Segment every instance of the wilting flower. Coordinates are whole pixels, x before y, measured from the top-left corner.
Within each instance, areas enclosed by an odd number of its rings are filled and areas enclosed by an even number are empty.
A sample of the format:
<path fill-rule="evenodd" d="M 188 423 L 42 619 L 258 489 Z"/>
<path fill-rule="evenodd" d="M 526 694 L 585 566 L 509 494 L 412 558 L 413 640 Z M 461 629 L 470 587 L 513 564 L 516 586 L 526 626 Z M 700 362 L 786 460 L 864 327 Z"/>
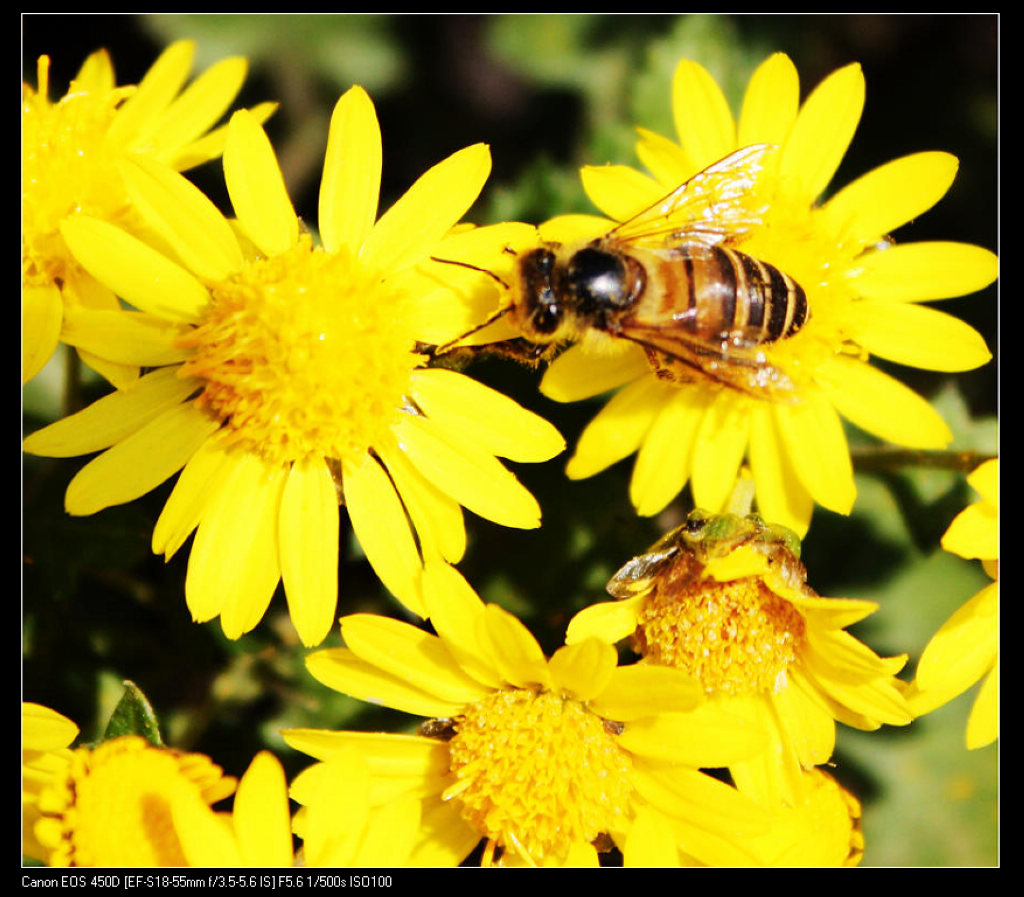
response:
<path fill-rule="evenodd" d="M 698 679 L 713 707 L 743 719 L 770 734 L 765 752 L 728 764 L 737 786 L 769 807 L 797 806 L 807 799 L 804 770 L 828 762 L 834 750 L 836 721 L 867 731 L 884 724 L 905 725 L 912 720 L 895 675 L 906 663 L 906 655 L 883 659 L 843 629 L 878 609 L 874 602 L 819 597 L 806 583 L 806 570 L 798 559 L 799 542 L 793 533 L 755 518 L 693 511 L 686 522 L 622 568 L 609 583 L 608 591 L 621 600 L 588 606 L 571 620 L 566 640 L 571 645 L 596 636 L 610 643 L 629 637 L 644 666 L 670 666 Z"/>
<path fill-rule="evenodd" d="M 154 530 L 153 550 L 170 558 L 197 529 L 189 560 L 185 597 L 195 620 L 219 616 L 226 635 L 235 638 L 258 624 L 282 578 L 292 619 L 304 644 L 319 644 L 332 626 L 337 601 L 340 497 L 366 557 L 389 590 L 414 612 L 424 613 L 418 580 L 424 557 L 459 561 L 466 546 L 462 507 L 505 526 L 538 527 L 541 512 L 534 498 L 495 456 L 521 461 L 546 460 L 565 447 L 555 428 L 510 400 L 454 371 L 428 368 L 417 342 L 444 312 L 433 284 L 429 302 L 419 303 L 424 283 L 415 269 L 476 199 L 490 169 L 490 153 L 484 145 L 469 146 L 431 169 L 377 221 L 382 142 L 373 104 L 361 88 L 353 88 L 337 103 L 331 126 L 320 196 L 321 247 L 314 247 L 292 208 L 272 148 L 255 118 L 244 110 L 231 117 L 224 154 L 226 185 L 238 219 L 236 228 L 185 178 L 140 159 L 120 166 L 136 208 L 168 249 L 166 256 L 106 221 L 79 214 L 62 223 L 62 233 L 83 267 L 141 312 L 84 314 L 76 336 L 82 346 L 102 344 L 109 355 L 153 369 L 137 383 L 27 437 L 24 450 L 42 455 L 69 456 L 105 450 L 74 477 L 66 494 L 67 512 L 82 515 L 137 498 L 182 469 Z"/>
<path fill-rule="evenodd" d="M 540 229 L 547 240 L 591 239 L 652 205 L 702 170 L 744 147 L 766 145 L 763 169 L 732 192 L 732 217 L 746 223 L 735 249 L 788 275 L 805 292 L 808 319 L 792 335 L 758 346 L 757 363 L 780 373 L 789 390 L 740 390 L 704 376 L 688 383 L 659 376 L 642 347 L 626 339 L 581 341 L 556 358 L 543 379 L 541 391 L 560 402 L 584 399 L 621 387 L 585 430 L 566 469 L 571 478 L 588 477 L 637 452 L 629 493 L 643 515 L 659 513 L 689 481 L 696 506 L 721 511 L 745 457 L 754 475 L 759 512 L 801 534 L 806 531 L 815 504 L 848 514 L 856 495 L 843 418 L 883 440 L 924 450 L 945 447 L 952 435 L 929 402 L 869 362 L 873 356 L 909 366 L 941 371 L 963 371 L 984 364 L 992 357 L 980 335 L 958 319 L 920 303 L 978 291 L 996 278 L 997 258 L 986 249 L 954 242 L 892 243 L 890 233 L 935 205 L 953 182 L 958 160 L 944 152 L 919 152 L 882 165 L 818 204 L 851 140 L 861 114 L 866 84 L 856 63 L 832 73 L 800 104 L 797 72 L 788 57 L 776 53 L 757 69 L 748 86 L 738 123 L 712 77 L 695 62 L 681 61 L 674 77 L 673 102 L 679 143 L 644 130 L 636 149 L 650 176 L 624 166 L 586 167 L 581 174 L 588 195 L 610 220 L 555 219 Z M 720 368 L 729 366 L 731 337 L 722 336 Z M 716 204 L 711 204 L 701 225 L 716 228 Z"/>
<path fill-rule="evenodd" d="M 240 89 L 247 70 L 246 59 L 235 57 L 219 61 L 183 90 L 196 51 L 193 41 L 179 41 L 168 47 L 137 86 L 116 86 L 110 55 L 104 50 L 89 55 L 64 97 L 55 103 L 49 100 L 49 57 L 39 57 L 36 89 L 23 85 L 22 143 L 23 383 L 35 375 L 53 354 L 60 338 L 73 343 L 78 309 L 117 311 L 120 307 L 114 292 L 87 272 L 74 257 L 61 232 L 61 223 L 79 213 L 111 223 L 145 239 L 146 228 L 123 180 L 119 164 L 127 159 L 143 159 L 181 172 L 220 155 L 226 138 L 224 128 L 210 130 L 226 111 Z M 95 351 L 79 350 L 84 360 L 118 386 L 125 386 L 138 376 L 138 367 L 107 357 L 98 345 Z M 252 111 L 264 120 L 275 107 L 266 103 Z"/>
<path fill-rule="evenodd" d="M 943 537 L 942 548 L 966 558 L 982 560 L 985 570 L 995 580 L 970 599 L 950 617 L 928 643 L 919 662 L 914 680 L 908 692 L 908 699 L 915 715 L 922 715 L 946 703 L 979 681 L 983 680 L 968 721 L 966 735 L 967 746 L 972 749 L 989 745 L 999 736 L 999 594 L 998 571 L 999 541 L 999 469 L 998 458 L 982 463 L 968 478 L 969 484 L 983 496 L 956 517 Z"/>
<path fill-rule="evenodd" d="M 700 688 L 681 671 L 649 666 L 619 667 L 614 648 L 595 639 L 560 648 L 549 660 L 519 620 L 495 605 L 485 605 L 452 567 L 429 563 L 424 572 L 424 595 L 437 636 L 396 620 L 364 614 L 341 618 L 345 648 L 319 650 L 307 658 L 308 669 L 319 681 L 346 694 L 426 718 L 418 735 L 286 729 L 286 743 L 322 761 L 297 776 L 292 795 L 303 804 L 321 794 L 331 760 L 354 751 L 369 765 L 371 806 L 407 797 L 404 813 L 418 809 L 419 830 L 407 861 L 412 865 L 457 865 L 483 840 L 483 864 L 595 865 L 599 850 L 619 845 L 627 863 L 649 857 L 656 843 L 659 857 L 676 856 L 679 849 L 709 865 L 754 862 L 755 854 L 743 846 L 743 837 L 764 830 L 770 816 L 729 786 L 698 771 L 700 766 L 718 767 L 763 748 L 763 734 L 740 720 L 700 706 Z M 335 825 L 344 828 L 346 807 L 334 806 Z"/>

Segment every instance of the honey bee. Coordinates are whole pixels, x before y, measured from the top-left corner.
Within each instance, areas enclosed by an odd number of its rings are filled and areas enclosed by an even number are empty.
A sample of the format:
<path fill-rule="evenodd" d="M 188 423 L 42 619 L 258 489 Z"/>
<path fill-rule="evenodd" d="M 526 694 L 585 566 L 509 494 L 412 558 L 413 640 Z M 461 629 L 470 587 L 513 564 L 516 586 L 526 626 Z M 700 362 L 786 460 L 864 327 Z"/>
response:
<path fill-rule="evenodd" d="M 794 589 L 805 590 L 806 571 L 800 560 L 800 541 L 797 535 L 781 525 L 768 524 L 756 515 L 713 514 L 697 509 L 689 513 L 685 522 L 662 537 L 645 552 L 633 558 L 619 569 L 605 587 L 614 598 L 630 598 L 655 586 L 671 594 L 700 579 L 707 563 L 727 555 L 748 544 L 767 558 L 769 563 Z"/>
<path fill-rule="evenodd" d="M 657 377 L 674 382 L 709 381 L 757 395 L 792 388 L 787 376 L 768 362 L 763 347 L 796 334 L 810 317 L 804 289 L 780 269 L 731 247 L 743 241 L 761 222 L 766 207 L 753 199 L 757 177 L 774 145 L 756 144 L 738 150 L 699 172 L 654 204 L 592 241 L 577 246 L 546 242 L 518 257 L 509 303 L 460 340 L 506 315 L 527 343 L 518 350 L 506 345 L 504 352 L 532 362 L 549 359 L 567 343 L 597 336 L 639 344 Z M 458 340 L 440 349 L 439 354 L 459 344 Z"/>

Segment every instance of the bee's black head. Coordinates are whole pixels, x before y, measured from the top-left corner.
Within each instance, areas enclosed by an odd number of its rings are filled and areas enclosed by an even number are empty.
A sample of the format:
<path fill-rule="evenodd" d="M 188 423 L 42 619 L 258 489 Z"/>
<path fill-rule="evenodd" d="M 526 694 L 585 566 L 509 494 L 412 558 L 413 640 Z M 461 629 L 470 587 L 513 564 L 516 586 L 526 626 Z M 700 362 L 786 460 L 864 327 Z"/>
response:
<path fill-rule="evenodd" d="M 551 249 L 546 247 L 533 250 L 525 255 L 520 264 L 523 297 L 528 315 L 527 322 L 528 335 L 542 340 L 546 337 L 553 337 L 562 326 L 565 310 L 559 299 L 555 286 L 556 256 Z"/>

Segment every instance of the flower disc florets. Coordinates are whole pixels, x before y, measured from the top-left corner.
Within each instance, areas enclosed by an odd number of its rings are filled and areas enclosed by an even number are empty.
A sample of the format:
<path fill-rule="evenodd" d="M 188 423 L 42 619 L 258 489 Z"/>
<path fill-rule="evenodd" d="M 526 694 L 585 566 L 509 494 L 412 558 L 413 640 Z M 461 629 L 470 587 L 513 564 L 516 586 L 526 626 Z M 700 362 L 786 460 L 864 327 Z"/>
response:
<path fill-rule="evenodd" d="M 292 462 L 307 456 L 358 458 L 372 446 L 383 444 L 409 390 L 409 374 L 423 360 L 412 351 L 415 342 L 396 312 L 403 297 L 394 295 L 375 272 L 355 263 L 348 252 L 328 253 L 313 249 L 309 237 L 303 237 L 292 250 L 248 264 L 236 277 L 212 287 L 212 302 L 203 322 L 188 339 L 196 355 L 183 366 L 182 376 L 198 376 L 206 382 L 199 401 L 226 423 L 226 438 L 258 452 L 271 461 Z"/>
<path fill-rule="evenodd" d="M 632 763 L 601 719 L 580 702 L 554 693 L 518 689 L 500 691 L 472 705 L 455 722 L 455 734 L 450 741 L 451 772 L 457 781 L 443 795 L 462 801 L 464 818 L 489 839 L 532 863 L 563 860 L 573 843 L 587 843 L 613 828 L 625 816 L 632 791 L 628 776 Z"/>

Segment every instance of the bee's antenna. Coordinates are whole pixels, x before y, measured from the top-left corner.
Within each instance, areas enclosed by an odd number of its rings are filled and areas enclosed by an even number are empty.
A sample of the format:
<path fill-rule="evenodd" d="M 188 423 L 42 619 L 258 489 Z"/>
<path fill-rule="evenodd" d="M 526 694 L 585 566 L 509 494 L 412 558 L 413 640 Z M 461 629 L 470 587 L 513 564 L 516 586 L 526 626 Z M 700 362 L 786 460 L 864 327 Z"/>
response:
<path fill-rule="evenodd" d="M 463 267 L 487 275 L 498 284 L 506 291 L 510 289 L 509 285 L 499 276 L 492 271 L 466 262 L 435 257 L 431 256 L 431 261 Z"/>

